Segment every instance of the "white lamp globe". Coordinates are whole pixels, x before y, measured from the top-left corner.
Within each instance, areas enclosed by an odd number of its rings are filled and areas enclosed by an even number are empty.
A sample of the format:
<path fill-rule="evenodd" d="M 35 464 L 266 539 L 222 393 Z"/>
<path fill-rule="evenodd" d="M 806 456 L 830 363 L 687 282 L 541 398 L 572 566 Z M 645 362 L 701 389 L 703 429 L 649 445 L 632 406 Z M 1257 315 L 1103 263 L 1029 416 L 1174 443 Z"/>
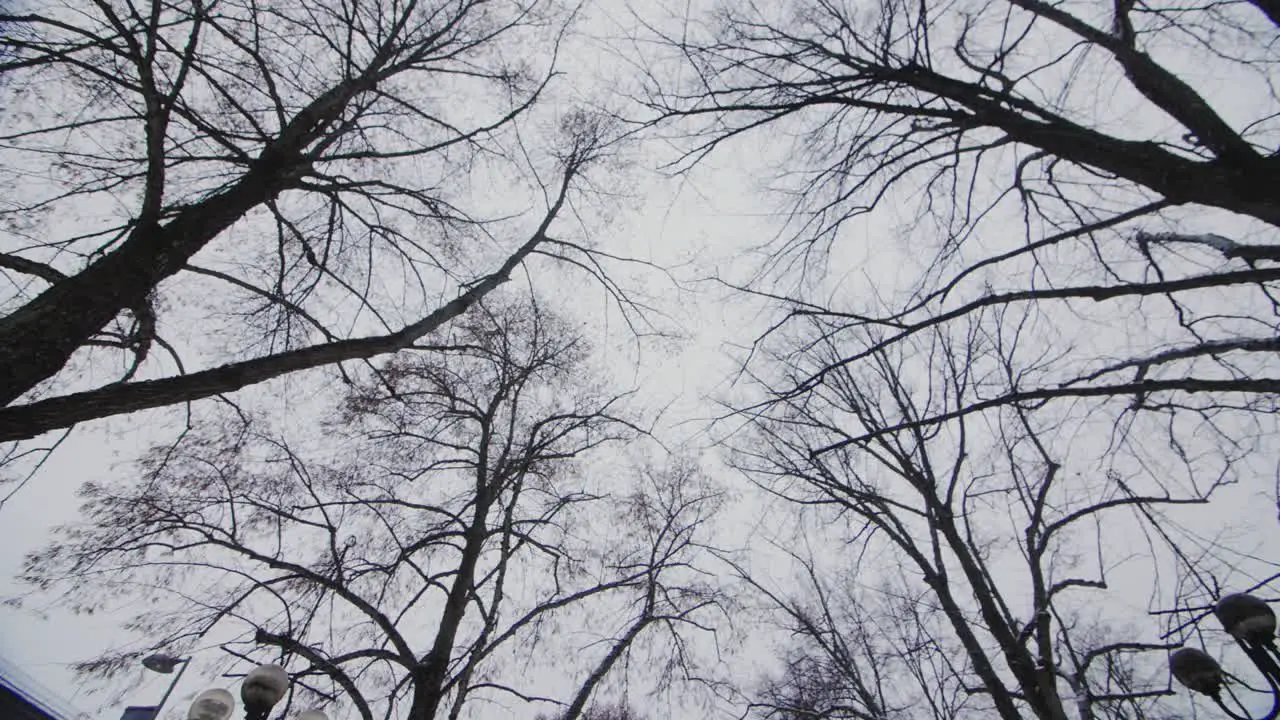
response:
<path fill-rule="evenodd" d="M 267 664 L 255 668 L 246 675 L 241 686 L 241 697 L 248 715 L 264 717 L 284 696 L 288 689 L 289 683 L 288 673 L 279 665 Z"/>
<path fill-rule="evenodd" d="M 197 695 L 189 709 L 187 716 L 188 720 L 228 720 L 234 711 L 235 701 L 231 693 L 223 689 L 208 689 Z"/>

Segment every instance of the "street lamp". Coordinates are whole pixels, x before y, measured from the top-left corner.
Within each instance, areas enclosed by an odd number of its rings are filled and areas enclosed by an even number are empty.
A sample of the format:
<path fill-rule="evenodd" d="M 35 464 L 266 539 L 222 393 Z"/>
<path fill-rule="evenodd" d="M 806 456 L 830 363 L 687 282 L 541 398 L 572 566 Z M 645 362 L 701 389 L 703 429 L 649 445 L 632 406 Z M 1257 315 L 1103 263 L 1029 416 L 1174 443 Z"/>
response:
<path fill-rule="evenodd" d="M 174 674 L 174 670 L 181 664 L 181 668 L 175 675 L 158 704 L 153 706 L 132 706 L 125 709 L 122 720 L 153 720 L 157 717 L 179 681 L 189 662 L 190 658 L 181 658 L 161 653 L 146 656 L 141 662 L 146 669 L 162 674 Z"/>
<path fill-rule="evenodd" d="M 285 696 L 289 686 L 289 674 L 279 665 L 267 664 L 254 668 L 242 680 L 240 695 L 245 709 L 245 720 L 266 720 L 271 710 Z M 185 670 L 190 658 L 178 658 L 161 653 L 146 657 L 142 662 L 147 669 L 164 674 L 172 674 L 179 664 L 183 670 L 178 672 L 158 705 L 127 708 L 122 720 L 155 720 Z M 229 720 L 235 711 L 235 699 L 231 692 L 224 689 L 207 689 L 196 696 L 187 713 L 187 720 Z M 298 713 L 295 720 L 328 720 L 328 716 L 317 708 Z"/>
<path fill-rule="evenodd" d="M 289 675 L 282 667 L 272 664 L 257 666 L 247 674 L 242 681 L 240 693 L 245 712 L 245 720 L 266 720 L 271 710 L 285 696 L 289 686 Z M 226 714 L 219 716 L 197 716 L 194 704 L 187 720 L 228 720 L 234 709 L 234 700 L 231 694 L 224 690 L 217 690 L 225 696 Z M 327 715 L 316 708 L 302 712 L 295 716 L 295 720 L 328 720 Z M 196 699 L 198 703 L 203 694 Z"/>
<path fill-rule="evenodd" d="M 283 698 L 289 687 L 289 677 L 286 671 L 278 665 L 267 664 L 259 666 L 247 674 L 241 685 L 241 698 L 245 706 L 245 720 L 266 720 L 271 709 Z"/>
<path fill-rule="evenodd" d="M 235 701 L 231 693 L 224 689 L 207 689 L 196 696 L 188 712 L 187 720 L 229 720 L 234 710 Z"/>
<path fill-rule="evenodd" d="M 161 653 L 157 653 L 148 656 L 142 659 L 141 663 L 145 668 L 161 674 L 172 674 L 178 665 L 183 665 L 184 669 L 190 658 L 180 658 Z"/>
<path fill-rule="evenodd" d="M 1248 594 L 1240 593 L 1223 597 L 1215 604 L 1214 613 L 1223 626 L 1266 679 L 1273 699 L 1272 709 L 1258 720 L 1272 720 L 1280 714 L 1280 652 L 1275 643 L 1277 624 L 1276 614 L 1265 602 Z M 1225 682 L 1226 675 L 1217 661 L 1205 652 L 1196 648 L 1185 647 L 1170 655 L 1170 668 L 1173 675 L 1179 682 L 1193 691 L 1209 696 L 1227 715 L 1238 720 L 1255 720 Z M 1229 707 L 1222 698 L 1224 689 L 1240 712 Z"/>

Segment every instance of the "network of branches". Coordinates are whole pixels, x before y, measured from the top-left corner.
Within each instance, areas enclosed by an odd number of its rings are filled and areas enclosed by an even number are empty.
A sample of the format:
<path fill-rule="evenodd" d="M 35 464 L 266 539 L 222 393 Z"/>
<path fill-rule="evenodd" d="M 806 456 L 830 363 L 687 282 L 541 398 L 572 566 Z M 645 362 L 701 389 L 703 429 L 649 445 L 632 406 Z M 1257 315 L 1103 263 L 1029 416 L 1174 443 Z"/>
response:
<path fill-rule="evenodd" d="M 787 4 L 736 3 L 652 32 L 682 75 L 649 77 L 644 101 L 662 132 L 683 150 L 670 167 L 695 178 L 709 159 L 747 147 L 773 148 L 756 167 L 790 220 L 778 237 L 758 239 L 768 261 L 717 273 L 718 284 L 757 303 L 775 318 L 764 331 L 740 343 L 740 378 L 722 423 L 735 467 L 797 517 L 774 535 L 775 552 L 797 569 L 794 591 L 745 564 L 736 573 L 762 596 L 764 612 L 798 640 L 783 648 L 785 671 L 764 683 L 750 706 L 775 717 L 1159 717 L 1176 714 L 1165 658 L 1231 585 L 1254 590 L 1275 578 L 1276 560 L 1251 538 L 1177 507 L 1235 493 L 1235 504 L 1269 496 L 1278 458 L 1267 447 L 1276 430 L 1280 195 L 1280 99 L 1274 86 L 1280 13 L 1274 3 L 1051 2 L 1028 0 L 950 2 L 799 0 Z"/>
<path fill-rule="evenodd" d="M 65 0 L 48 6 L 3 5 L 0 28 L 0 244 L 0 466 L 29 477 L 77 424 L 174 405 L 186 423 L 128 467 L 84 485 L 82 514 L 25 561 L 26 594 L 83 613 L 153 601 L 127 625 L 128 639 L 79 668 L 112 684 L 156 649 L 194 653 L 209 673 L 271 660 L 290 669 L 290 709 L 317 704 L 366 719 L 511 716 L 580 720 L 678 716 L 799 719 L 1157 720 L 1201 712 L 1170 679 L 1168 653 L 1191 641 L 1222 654 L 1231 644 L 1201 621 L 1224 593 L 1249 590 L 1273 602 L 1280 352 L 1280 5 L 1273 1 L 811 0 L 562 6 L 548 0 Z M 782 220 L 724 231 L 724 256 L 686 266 L 679 294 L 649 307 L 616 270 L 624 255 L 597 243 L 579 200 L 616 201 L 597 181 L 622 142 L 712 206 L 727 158 Z M 605 321 L 579 301 L 588 283 L 631 321 L 713 295 L 752 320 L 721 334 L 735 369 L 696 418 L 666 418 L 657 391 L 625 392 L 596 338 Z M 289 377 L 316 408 L 297 418 L 256 385 Z M 1229 685 L 1252 694 L 1251 678 L 1230 675 Z"/>

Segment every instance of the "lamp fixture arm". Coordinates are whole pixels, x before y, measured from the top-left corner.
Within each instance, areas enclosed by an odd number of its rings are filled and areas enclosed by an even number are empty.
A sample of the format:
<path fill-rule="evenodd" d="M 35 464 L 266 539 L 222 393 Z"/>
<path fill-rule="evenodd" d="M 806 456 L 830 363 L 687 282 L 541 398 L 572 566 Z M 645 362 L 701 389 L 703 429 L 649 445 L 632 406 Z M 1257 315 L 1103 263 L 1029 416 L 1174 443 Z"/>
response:
<path fill-rule="evenodd" d="M 169 698 L 173 692 L 190 662 L 191 658 L 180 659 L 181 668 L 178 670 L 158 704 L 157 704 L 154 717 L 158 718 L 161 711 Z"/>

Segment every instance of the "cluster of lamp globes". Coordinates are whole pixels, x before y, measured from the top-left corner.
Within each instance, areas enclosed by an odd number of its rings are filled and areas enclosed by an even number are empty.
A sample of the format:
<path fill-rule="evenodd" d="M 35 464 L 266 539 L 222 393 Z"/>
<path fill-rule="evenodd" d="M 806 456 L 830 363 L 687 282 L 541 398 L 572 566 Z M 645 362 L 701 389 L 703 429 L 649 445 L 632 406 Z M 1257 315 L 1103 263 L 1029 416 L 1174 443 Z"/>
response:
<path fill-rule="evenodd" d="M 1214 606 L 1214 613 L 1229 634 L 1233 636 L 1266 675 L 1280 672 L 1280 665 L 1274 663 L 1265 655 L 1257 657 L 1258 652 L 1275 651 L 1274 641 L 1277 627 L 1277 616 L 1266 603 L 1250 595 L 1241 593 L 1225 596 Z M 1193 691 L 1217 698 L 1224 685 L 1224 672 L 1218 661 L 1201 649 L 1185 646 L 1170 655 L 1170 671 L 1180 683 Z M 278 665 L 268 664 L 257 667 L 246 675 L 241 687 L 241 699 L 244 704 L 247 719 L 264 719 L 287 692 L 289 681 L 288 673 Z M 226 689 L 207 689 L 195 698 L 188 712 L 188 720 L 229 720 L 234 712 L 235 699 Z M 165 656 L 147 658 L 149 668 L 170 673 L 178 660 Z M 295 720 L 329 720 L 323 712 L 313 709 L 298 714 Z"/>
<path fill-rule="evenodd" d="M 1280 653 L 1275 644 L 1278 616 L 1264 601 L 1247 594 L 1241 593 L 1225 596 L 1215 604 L 1213 612 L 1225 629 L 1237 642 L 1275 689 L 1280 682 Z M 1184 647 L 1171 654 L 1169 662 L 1172 675 L 1187 688 L 1217 700 L 1224 687 L 1226 674 L 1218 661 L 1203 650 L 1192 647 Z M 1268 718 L 1276 716 L 1275 710 Z M 1280 699 L 1276 706 L 1280 710 Z"/>
<path fill-rule="evenodd" d="M 240 692 L 245 711 L 245 717 L 249 720 L 265 720 L 271 710 L 285 695 L 289 686 L 289 675 L 282 667 L 272 664 L 265 664 L 255 668 L 244 677 Z M 206 689 L 196 696 L 187 713 L 187 720 L 230 720 L 235 708 L 235 700 L 232 694 L 224 688 Z M 149 668 L 168 675 L 183 660 L 164 655 L 156 655 L 147 658 L 142 662 Z M 328 720 L 327 715 L 320 710 L 312 709 L 297 714 L 294 720 Z"/>

